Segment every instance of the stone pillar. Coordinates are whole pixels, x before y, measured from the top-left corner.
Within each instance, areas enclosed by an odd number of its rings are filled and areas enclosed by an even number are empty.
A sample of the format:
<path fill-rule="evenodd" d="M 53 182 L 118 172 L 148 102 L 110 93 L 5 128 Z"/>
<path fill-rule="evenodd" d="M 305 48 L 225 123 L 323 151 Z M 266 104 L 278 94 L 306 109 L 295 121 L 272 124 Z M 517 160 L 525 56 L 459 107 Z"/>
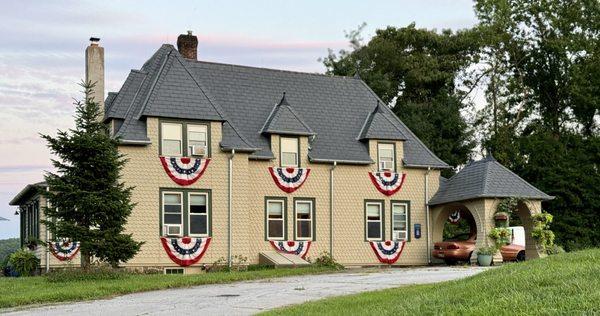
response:
<path fill-rule="evenodd" d="M 85 55 L 86 59 L 85 64 L 85 81 L 93 84 L 94 86 L 90 97 L 101 106 L 100 107 L 104 113 L 104 88 L 105 84 L 104 75 L 104 48 L 99 45 L 99 38 L 92 37 L 90 40 L 90 45 L 86 48 Z"/>

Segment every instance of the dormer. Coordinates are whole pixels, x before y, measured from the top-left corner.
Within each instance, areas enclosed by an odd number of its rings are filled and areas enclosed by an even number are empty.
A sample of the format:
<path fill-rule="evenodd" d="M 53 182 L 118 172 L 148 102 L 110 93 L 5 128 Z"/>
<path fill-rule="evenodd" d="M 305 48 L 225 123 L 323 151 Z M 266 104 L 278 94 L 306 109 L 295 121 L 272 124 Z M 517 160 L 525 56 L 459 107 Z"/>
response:
<path fill-rule="evenodd" d="M 397 171 L 401 168 L 401 164 L 403 157 L 403 142 L 407 139 L 402 132 L 396 125 L 391 117 L 388 109 L 383 108 L 383 105 L 377 101 L 376 107 L 367 115 L 359 136 L 358 140 L 368 143 L 369 152 L 372 159 L 377 162 L 376 169 L 379 171 Z"/>
<path fill-rule="evenodd" d="M 306 164 L 308 153 L 308 138 L 316 135 L 313 131 L 287 101 L 285 91 L 281 100 L 274 106 L 263 127 L 260 133 L 270 135 L 271 149 L 276 158 L 277 164 L 282 167 L 299 167 Z"/>

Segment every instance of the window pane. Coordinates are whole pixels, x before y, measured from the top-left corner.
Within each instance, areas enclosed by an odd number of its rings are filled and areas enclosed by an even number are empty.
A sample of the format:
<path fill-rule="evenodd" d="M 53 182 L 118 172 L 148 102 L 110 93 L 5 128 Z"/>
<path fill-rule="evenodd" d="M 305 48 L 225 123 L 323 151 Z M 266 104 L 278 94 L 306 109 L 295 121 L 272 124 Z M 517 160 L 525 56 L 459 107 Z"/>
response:
<path fill-rule="evenodd" d="M 165 205 L 164 208 L 164 212 L 167 213 L 181 213 L 181 205 Z"/>
<path fill-rule="evenodd" d="M 367 204 L 367 218 L 370 219 L 379 220 L 380 216 L 380 205 L 374 204 Z"/>
<path fill-rule="evenodd" d="M 283 209 L 282 211 L 283 205 L 281 202 L 268 202 L 268 214 L 270 218 L 282 218 L 283 214 Z"/>
<path fill-rule="evenodd" d="M 168 123 L 163 123 L 162 126 L 162 138 L 164 139 L 181 140 L 182 138 L 182 125 L 180 124 Z"/>
<path fill-rule="evenodd" d="M 179 194 L 164 194 L 164 204 L 181 204 L 181 195 Z"/>
<path fill-rule="evenodd" d="M 199 207 L 203 207 L 204 211 L 206 208 L 207 200 L 206 202 L 207 195 L 191 194 L 189 195 L 190 201 L 190 211 L 193 207 L 195 209 L 199 209 Z"/>
<path fill-rule="evenodd" d="M 367 235 L 369 239 L 377 239 L 381 238 L 381 227 L 379 222 L 369 222 L 367 225 L 367 231 L 368 229 Z"/>
<path fill-rule="evenodd" d="M 164 224 L 181 224 L 181 215 L 179 214 L 164 214 Z"/>
<path fill-rule="evenodd" d="M 208 233 L 207 228 L 207 215 L 193 215 L 191 216 L 190 217 L 190 234 L 206 234 Z"/>
<path fill-rule="evenodd" d="M 162 154 L 165 155 L 181 155 L 181 141 L 177 140 L 163 140 L 162 147 Z"/>
<path fill-rule="evenodd" d="M 282 238 L 283 236 L 283 221 L 281 220 L 269 220 L 268 223 L 268 237 L 271 238 Z"/>
<path fill-rule="evenodd" d="M 296 153 L 282 153 L 282 158 L 281 165 L 284 166 L 296 166 L 298 165 L 297 160 Z"/>
<path fill-rule="evenodd" d="M 310 215 L 311 207 L 311 203 L 304 202 L 300 202 L 296 204 L 296 210 L 297 214 Z"/>
<path fill-rule="evenodd" d="M 311 236 L 311 221 L 297 221 L 297 237 L 304 238 L 310 238 Z"/>
<path fill-rule="evenodd" d="M 281 151 L 284 152 L 290 152 L 297 153 L 298 149 L 298 139 L 296 138 L 288 138 L 282 137 L 281 140 Z"/>
<path fill-rule="evenodd" d="M 207 210 L 207 209 L 206 205 L 190 205 L 190 213 L 195 214 L 206 214 Z"/>

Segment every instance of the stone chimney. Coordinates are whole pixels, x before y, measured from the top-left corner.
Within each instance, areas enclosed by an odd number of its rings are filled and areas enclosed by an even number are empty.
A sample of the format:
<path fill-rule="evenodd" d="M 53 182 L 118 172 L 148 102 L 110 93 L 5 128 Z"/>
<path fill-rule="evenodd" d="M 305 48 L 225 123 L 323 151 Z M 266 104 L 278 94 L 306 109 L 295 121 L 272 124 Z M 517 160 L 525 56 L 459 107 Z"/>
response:
<path fill-rule="evenodd" d="M 105 85 L 104 74 L 104 48 L 99 45 L 100 38 L 92 37 L 90 39 L 90 45 L 86 48 L 85 55 L 86 59 L 85 64 L 85 81 L 94 84 L 93 91 L 91 97 L 93 97 L 95 102 L 99 103 L 102 110 L 104 110 L 104 89 Z"/>
<path fill-rule="evenodd" d="M 197 60 L 197 52 L 198 40 L 196 36 L 192 35 L 192 31 L 187 31 L 187 34 L 182 34 L 178 36 L 177 41 L 177 45 L 179 53 L 185 58 L 190 59 Z"/>

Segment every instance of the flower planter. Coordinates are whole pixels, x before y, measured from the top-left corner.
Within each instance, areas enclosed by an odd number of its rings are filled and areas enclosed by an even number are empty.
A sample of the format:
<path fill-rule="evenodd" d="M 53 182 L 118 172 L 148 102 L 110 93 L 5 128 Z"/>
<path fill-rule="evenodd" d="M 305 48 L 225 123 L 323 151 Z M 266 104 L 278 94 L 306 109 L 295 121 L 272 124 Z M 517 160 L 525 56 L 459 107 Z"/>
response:
<path fill-rule="evenodd" d="M 493 256 L 491 255 L 486 255 L 478 254 L 477 257 L 477 261 L 479 266 L 491 266 L 492 260 L 493 260 Z"/>

